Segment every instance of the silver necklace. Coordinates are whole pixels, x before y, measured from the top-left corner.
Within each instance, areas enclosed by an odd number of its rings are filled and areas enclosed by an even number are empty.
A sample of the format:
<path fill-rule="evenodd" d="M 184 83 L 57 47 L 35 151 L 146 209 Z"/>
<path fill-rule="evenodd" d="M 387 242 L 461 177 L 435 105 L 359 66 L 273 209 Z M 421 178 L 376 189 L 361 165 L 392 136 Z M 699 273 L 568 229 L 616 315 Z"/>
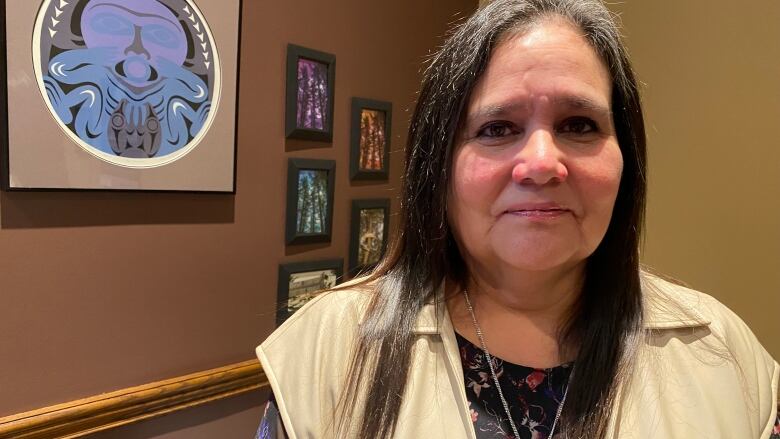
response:
<path fill-rule="evenodd" d="M 510 412 L 508 404 L 503 394 L 499 381 L 492 362 L 492 358 L 484 341 L 481 329 L 477 321 L 467 290 L 464 289 L 463 293 L 465 298 L 466 304 L 471 316 L 473 324 L 483 352 L 486 358 L 493 381 L 504 409 L 514 435 L 515 439 L 521 439 Z M 573 373 L 573 369 L 556 413 L 550 432 L 549 438 L 551 439 L 565 403 L 568 392 L 569 386 Z"/>

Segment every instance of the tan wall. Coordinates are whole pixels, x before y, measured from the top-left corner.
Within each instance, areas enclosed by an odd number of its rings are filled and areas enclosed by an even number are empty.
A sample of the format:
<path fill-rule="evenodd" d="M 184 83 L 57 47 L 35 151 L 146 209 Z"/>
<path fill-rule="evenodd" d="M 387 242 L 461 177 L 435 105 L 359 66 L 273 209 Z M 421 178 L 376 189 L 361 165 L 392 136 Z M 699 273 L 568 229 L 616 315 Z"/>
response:
<path fill-rule="evenodd" d="M 611 5 L 623 18 L 628 45 L 643 87 L 650 156 L 650 184 L 644 262 L 713 295 L 737 312 L 750 326 L 775 358 L 780 358 L 780 136 L 780 2 L 769 0 L 742 2 L 723 0 L 631 0 Z"/>
<path fill-rule="evenodd" d="M 348 174 L 350 97 L 357 96 L 391 101 L 394 105 L 392 148 L 400 151 L 405 141 L 410 107 L 418 87 L 421 62 L 451 21 L 474 10 L 476 0 L 402 0 L 381 2 L 300 0 L 286 1 L 244 0 L 236 195 L 65 192 L 0 193 L 0 264 L 3 276 L 0 315 L 0 416 L 242 361 L 253 357 L 253 349 L 273 328 L 278 263 L 348 256 L 350 199 L 395 196 L 403 153 L 391 153 L 391 183 L 350 185 Z M 285 53 L 289 42 L 336 54 L 337 60 L 334 139 L 332 145 L 285 143 L 283 128 Z M 283 246 L 287 158 L 292 156 L 338 160 L 332 245 Z M 106 433 L 99 437 L 168 438 L 251 437 L 259 419 L 263 396 L 257 393 Z"/>

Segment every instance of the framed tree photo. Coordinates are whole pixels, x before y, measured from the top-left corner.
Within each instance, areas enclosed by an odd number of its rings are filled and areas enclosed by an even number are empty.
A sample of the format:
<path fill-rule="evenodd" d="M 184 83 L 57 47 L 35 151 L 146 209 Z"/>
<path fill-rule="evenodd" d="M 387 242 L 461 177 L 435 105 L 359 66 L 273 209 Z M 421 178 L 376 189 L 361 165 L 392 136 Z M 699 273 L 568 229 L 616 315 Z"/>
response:
<path fill-rule="evenodd" d="M 37 0 L 33 1 L 0 1 L 0 51 L 0 143 L 3 160 L 1 184 L 6 190 L 137 190 L 235 193 L 235 161 L 241 0 Z"/>
<path fill-rule="evenodd" d="M 388 180 L 389 155 L 392 115 L 392 103 L 362 98 L 353 98 L 351 112 L 350 176 L 352 180 Z"/>
<path fill-rule="evenodd" d="M 387 245 L 387 233 L 389 225 L 390 199 L 365 199 L 352 201 L 349 256 L 350 272 L 353 275 L 361 271 L 368 270 L 375 266 L 383 255 Z"/>
<path fill-rule="evenodd" d="M 287 245 L 323 242 L 330 242 L 331 238 L 336 161 L 330 160 L 300 159 L 293 158 L 288 160 L 287 202 L 286 213 L 286 230 L 285 235 Z"/>
<path fill-rule="evenodd" d="M 286 109 L 285 116 L 286 138 L 294 138 L 298 139 L 330 142 L 332 138 L 335 74 L 335 55 L 295 45 L 289 43 L 287 51 L 286 96 Z"/>
<path fill-rule="evenodd" d="M 343 258 L 330 260 L 303 262 L 283 264 L 279 266 L 278 283 L 278 292 L 277 325 L 281 325 L 287 318 L 322 291 L 333 287 L 341 281 L 343 273 Z"/>

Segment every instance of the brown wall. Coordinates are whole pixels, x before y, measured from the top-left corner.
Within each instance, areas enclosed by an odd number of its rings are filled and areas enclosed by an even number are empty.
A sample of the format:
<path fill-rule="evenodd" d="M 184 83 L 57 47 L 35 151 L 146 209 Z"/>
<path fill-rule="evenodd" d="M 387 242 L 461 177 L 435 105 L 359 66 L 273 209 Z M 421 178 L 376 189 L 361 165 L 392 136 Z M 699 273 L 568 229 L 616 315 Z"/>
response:
<path fill-rule="evenodd" d="M 0 193 L 0 264 L 3 275 L 0 325 L 0 416 L 251 359 L 254 347 L 273 329 L 278 263 L 339 257 L 348 258 L 349 211 L 351 198 L 395 197 L 410 109 L 419 81 L 422 58 L 437 45 L 448 23 L 473 11 L 477 0 L 404 0 L 380 2 L 303 0 L 284 2 L 244 0 L 236 195 L 62 192 Z M 332 53 L 337 56 L 334 139 L 332 144 L 285 142 L 283 128 L 285 55 L 288 42 Z M 286 248 L 283 241 L 287 159 L 293 157 L 337 159 L 333 239 L 331 244 Z M 259 419 L 263 396 L 256 393 L 97 435 L 101 437 L 250 437 Z M 391 101 L 394 105 L 390 183 L 351 185 L 348 178 L 349 112 L 352 95 Z"/>
<path fill-rule="evenodd" d="M 775 358 L 780 359 L 780 205 L 780 142 L 777 131 L 780 117 L 780 2 L 769 0 L 738 2 L 723 0 L 630 0 L 610 6 L 623 18 L 628 45 L 643 87 L 650 160 L 650 179 L 646 245 L 643 256 L 646 263 L 718 298 L 744 319 Z"/>

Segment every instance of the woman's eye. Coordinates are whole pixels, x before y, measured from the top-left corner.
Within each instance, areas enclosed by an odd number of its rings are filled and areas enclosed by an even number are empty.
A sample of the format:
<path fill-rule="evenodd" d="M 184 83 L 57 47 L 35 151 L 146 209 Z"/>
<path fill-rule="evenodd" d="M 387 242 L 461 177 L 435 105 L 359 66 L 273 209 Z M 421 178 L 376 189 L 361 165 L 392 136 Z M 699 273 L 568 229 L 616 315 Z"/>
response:
<path fill-rule="evenodd" d="M 590 134 L 598 132 L 598 125 L 592 120 L 585 117 L 576 117 L 565 120 L 559 127 L 558 131 L 562 133 L 580 135 Z"/>
<path fill-rule="evenodd" d="M 513 130 L 509 123 L 503 122 L 494 122 L 482 127 L 477 133 L 477 137 L 489 138 L 494 139 L 516 134 L 517 132 Z"/>

